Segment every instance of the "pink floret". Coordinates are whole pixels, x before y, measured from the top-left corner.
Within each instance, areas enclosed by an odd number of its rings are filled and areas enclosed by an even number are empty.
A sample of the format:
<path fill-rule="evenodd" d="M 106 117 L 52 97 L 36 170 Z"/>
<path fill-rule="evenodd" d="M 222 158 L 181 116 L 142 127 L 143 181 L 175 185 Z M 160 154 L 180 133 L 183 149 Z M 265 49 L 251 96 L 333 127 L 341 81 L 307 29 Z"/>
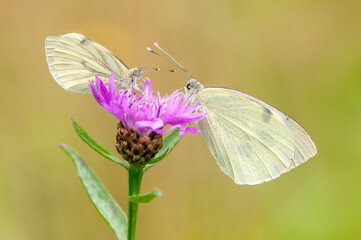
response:
<path fill-rule="evenodd" d="M 180 129 L 180 136 L 184 136 L 185 132 L 194 134 L 200 131 L 193 127 L 188 127 L 189 124 L 198 120 L 205 116 L 207 113 L 197 113 L 198 103 L 188 107 L 189 94 L 186 94 L 185 96 L 176 91 L 169 96 L 161 97 L 159 92 L 155 95 L 151 87 L 151 81 L 147 78 L 141 86 L 139 94 L 133 89 L 115 91 L 114 80 L 114 74 L 110 75 L 108 88 L 100 78 L 96 76 L 94 81 L 89 81 L 89 86 L 96 100 L 102 107 L 120 120 L 128 130 L 133 130 L 139 132 L 141 136 L 147 136 L 153 131 L 160 134 L 168 132 L 176 128 Z M 170 125 L 170 128 L 164 129 L 165 125 Z"/>

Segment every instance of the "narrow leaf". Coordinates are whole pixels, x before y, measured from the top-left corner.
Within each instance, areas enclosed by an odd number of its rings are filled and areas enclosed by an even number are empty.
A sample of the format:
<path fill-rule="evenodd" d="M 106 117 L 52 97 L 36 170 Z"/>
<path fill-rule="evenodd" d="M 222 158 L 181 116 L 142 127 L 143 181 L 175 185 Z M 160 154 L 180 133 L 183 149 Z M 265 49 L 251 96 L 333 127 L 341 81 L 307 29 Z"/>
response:
<path fill-rule="evenodd" d="M 81 158 L 73 149 L 63 144 L 58 144 L 71 158 L 76 168 L 77 173 L 91 201 L 99 213 L 111 229 L 112 229 L 119 240 L 127 240 L 127 229 L 128 221 L 126 215 L 113 198 L 108 192 L 102 183 L 91 169 Z"/>
<path fill-rule="evenodd" d="M 122 161 L 114 155 L 105 149 L 101 146 L 86 133 L 84 129 L 79 126 L 74 120 L 72 120 L 73 126 L 78 136 L 93 149 L 101 155 L 110 160 L 122 166 L 127 169 L 128 167 L 128 163 L 123 161 Z"/>
<path fill-rule="evenodd" d="M 161 197 L 162 196 L 162 192 L 160 190 L 156 189 L 153 191 L 148 193 L 135 195 L 129 196 L 129 201 L 133 202 L 134 203 L 147 203 L 151 201 L 152 200 L 157 197 Z"/>
<path fill-rule="evenodd" d="M 176 145 L 180 140 L 181 138 L 179 135 L 179 129 L 177 129 L 173 131 L 163 140 L 163 145 L 159 152 L 156 155 L 154 159 L 153 159 L 145 166 L 144 171 L 148 170 L 150 168 L 155 165 L 160 161 L 170 154 L 170 153 Z"/>

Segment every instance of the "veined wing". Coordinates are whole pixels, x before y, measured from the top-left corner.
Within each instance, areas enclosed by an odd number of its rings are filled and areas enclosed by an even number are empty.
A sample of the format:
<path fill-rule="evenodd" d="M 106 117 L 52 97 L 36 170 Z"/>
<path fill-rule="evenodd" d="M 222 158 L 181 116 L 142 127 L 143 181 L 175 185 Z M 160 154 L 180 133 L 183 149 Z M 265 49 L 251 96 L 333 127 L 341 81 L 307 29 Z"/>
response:
<path fill-rule="evenodd" d="M 226 91 L 234 94 L 238 94 L 259 104 L 264 107 L 268 109 L 275 115 L 282 120 L 282 121 L 287 127 L 290 131 L 293 136 L 295 145 L 294 153 L 291 164 L 285 171 L 286 172 L 302 164 L 315 155 L 316 155 L 317 151 L 315 144 L 305 129 L 298 123 L 293 119 L 284 113 L 264 102 L 254 97 L 248 95 L 244 93 L 233 90 L 227 90 Z"/>
<path fill-rule="evenodd" d="M 198 124 L 209 148 L 223 172 L 228 175 L 238 184 L 258 184 L 276 178 L 288 169 L 292 162 L 295 146 L 294 138 L 286 124 L 276 115 L 272 113 L 269 109 L 254 101 L 247 98 L 236 91 L 230 91 L 226 89 L 214 88 L 207 88 L 200 92 L 198 100 L 201 104 L 200 111 L 209 113 L 204 118 L 198 121 Z"/>
<path fill-rule="evenodd" d="M 129 83 L 123 83 L 130 80 L 126 77 L 128 74 L 128 68 L 124 63 L 111 52 L 99 44 L 80 34 L 74 33 L 68 33 L 70 34 L 62 35 L 50 36 L 46 38 L 45 45 L 46 58 L 51 74 L 58 84 L 66 90 L 77 93 L 89 93 L 90 91 L 88 84 L 89 80 L 94 79 L 96 75 L 101 78 L 106 84 L 112 71 L 113 71 L 116 85 L 125 86 L 129 85 Z"/>

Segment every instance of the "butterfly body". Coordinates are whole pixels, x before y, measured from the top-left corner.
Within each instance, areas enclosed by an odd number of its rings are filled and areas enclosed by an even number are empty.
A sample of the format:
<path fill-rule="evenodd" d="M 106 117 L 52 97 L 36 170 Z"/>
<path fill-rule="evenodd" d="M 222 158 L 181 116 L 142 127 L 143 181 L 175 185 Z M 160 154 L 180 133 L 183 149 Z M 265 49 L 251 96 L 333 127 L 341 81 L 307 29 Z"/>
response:
<path fill-rule="evenodd" d="M 124 62 L 123 62 L 110 51 L 94 41 L 78 33 L 68 33 L 70 34 L 50 36 L 46 38 L 45 45 L 46 59 L 51 73 L 56 82 L 67 91 L 78 93 L 90 93 L 88 82 L 98 76 L 107 84 L 110 75 L 113 71 L 115 82 L 115 87 L 118 89 L 128 89 L 135 86 L 137 80 L 141 78 L 144 70 L 136 68 L 129 69 Z"/>

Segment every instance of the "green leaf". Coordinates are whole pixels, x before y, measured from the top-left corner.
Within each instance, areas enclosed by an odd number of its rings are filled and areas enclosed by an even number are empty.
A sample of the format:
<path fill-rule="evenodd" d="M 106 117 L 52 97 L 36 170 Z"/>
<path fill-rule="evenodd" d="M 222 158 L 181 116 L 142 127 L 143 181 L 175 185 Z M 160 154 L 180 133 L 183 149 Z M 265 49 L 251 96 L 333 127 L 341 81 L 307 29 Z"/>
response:
<path fill-rule="evenodd" d="M 153 159 L 145 166 L 144 171 L 148 170 L 150 168 L 155 165 L 160 161 L 170 154 L 170 153 L 176 145 L 180 140 L 181 138 L 179 135 L 179 129 L 177 129 L 173 131 L 163 140 L 163 145 L 159 152 L 156 154 L 154 159 Z"/>
<path fill-rule="evenodd" d="M 128 223 L 127 216 L 108 192 L 102 183 L 91 169 L 80 157 L 75 151 L 66 145 L 62 144 L 58 144 L 72 159 L 77 171 L 77 173 L 91 201 L 99 213 L 103 218 L 110 228 L 112 229 L 119 240 L 127 240 L 127 231 Z"/>
<path fill-rule="evenodd" d="M 152 200 L 157 197 L 161 197 L 162 196 L 162 192 L 160 190 L 156 189 L 153 191 L 148 193 L 135 195 L 129 196 L 129 201 L 133 202 L 134 203 L 147 203 L 151 201 Z"/>
<path fill-rule="evenodd" d="M 101 146 L 86 133 L 83 128 L 82 128 L 73 120 L 72 119 L 73 126 L 78 136 L 93 149 L 101 155 L 110 160 L 122 166 L 127 169 L 129 164 L 126 162 L 122 161 L 114 155 L 105 149 Z"/>

